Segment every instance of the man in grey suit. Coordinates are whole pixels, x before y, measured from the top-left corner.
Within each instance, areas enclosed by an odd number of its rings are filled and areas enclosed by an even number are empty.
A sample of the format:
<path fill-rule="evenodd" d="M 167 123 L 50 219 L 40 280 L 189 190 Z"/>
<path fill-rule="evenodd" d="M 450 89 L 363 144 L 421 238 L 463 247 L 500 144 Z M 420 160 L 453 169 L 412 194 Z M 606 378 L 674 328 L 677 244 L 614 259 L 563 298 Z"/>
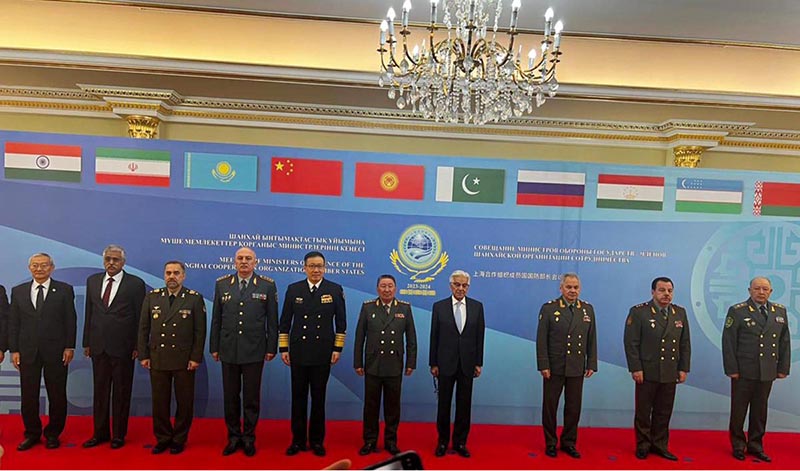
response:
<path fill-rule="evenodd" d="M 253 456 L 255 452 L 255 431 L 260 412 L 261 381 L 264 361 L 271 361 L 277 353 L 278 325 L 278 305 L 276 284 L 271 278 L 253 273 L 257 264 L 256 254 L 251 248 L 242 247 L 235 254 L 236 273 L 220 277 L 216 282 L 209 344 L 210 352 L 215 361 L 222 361 L 222 373 L 225 419 L 228 432 L 228 443 L 222 453 L 225 457 L 232 454 L 241 446 L 246 456 Z"/>
<path fill-rule="evenodd" d="M 358 454 L 365 455 L 377 451 L 376 447 L 379 431 L 379 413 L 382 393 L 385 419 L 384 444 L 386 451 L 394 455 L 400 453 L 397 443 L 397 431 L 400 420 L 402 375 L 410 376 L 416 367 L 417 345 L 415 327 L 410 303 L 395 299 L 396 281 L 392 275 L 385 274 L 378 277 L 377 290 L 379 297 L 363 303 L 359 316 L 356 332 L 354 354 L 354 367 L 357 374 L 365 377 L 363 433 L 364 444 Z M 405 368 L 403 360 L 405 350 Z"/>

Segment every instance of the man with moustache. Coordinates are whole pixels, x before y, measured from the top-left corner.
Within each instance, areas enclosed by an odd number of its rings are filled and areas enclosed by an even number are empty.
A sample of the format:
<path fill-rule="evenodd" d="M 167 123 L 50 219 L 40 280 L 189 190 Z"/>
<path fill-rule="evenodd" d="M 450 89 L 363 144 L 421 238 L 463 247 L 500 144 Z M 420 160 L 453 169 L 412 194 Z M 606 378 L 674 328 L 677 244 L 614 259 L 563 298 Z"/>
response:
<path fill-rule="evenodd" d="M 178 454 L 184 451 L 193 417 L 195 373 L 203 359 L 203 350 L 206 333 L 206 310 L 202 295 L 183 286 L 186 276 L 184 263 L 179 261 L 168 261 L 164 267 L 164 279 L 167 287 L 156 289 L 147 294 L 144 300 L 140 318 L 138 344 L 140 364 L 150 371 L 152 394 L 153 429 L 157 442 L 151 449 L 151 454 L 161 454 L 169 448 L 170 454 Z M 170 420 L 171 392 L 174 387 L 177 406 L 174 427 Z"/>
<path fill-rule="evenodd" d="M 473 379 L 479 377 L 482 371 L 485 327 L 483 303 L 466 296 L 469 288 L 470 276 L 466 271 L 457 270 L 450 275 L 450 288 L 453 296 L 436 302 L 432 309 L 429 364 L 432 376 L 438 380 L 437 426 L 438 434 L 438 444 L 435 450 L 435 456 L 440 457 L 444 456 L 450 439 L 450 418 L 453 392 L 456 391 L 456 410 L 452 436 L 453 449 L 462 457 L 469 458 L 471 455 L 466 446 L 470 426 Z"/>
<path fill-rule="evenodd" d="M 325 397 L 331 366 L 338 362 L 344 346 L 346 331 L 346 308 L 342 286 L 324 278 L 325 268 L 325 259 L 322 253 L 313 250 L 304 256 L 304 267 L 307 279 L 288 285 L 279 324 L 279 347 L 282 361 L 291 368 L 292 410 L 291 414 L 292 442 L 285 452 L 289 457 L 306 450 L 307 439 L 315 456 L 325 456 L 326 452 L 323 442 L 325 435 Z M 310 420 L 307 411 L 309 392 L 311 397 Z"/>
<path fill-rule="evenodd" d="M 556 446 L 559 440 L 556 433 L 558 404 L 563 390 L 565 396 L 564 415 L 564 424 L 561 435 L 561 449 L 572 458 L 581 458 L 580 454 L 576 448 L 578 426 L 581 410 L 583 379 L 591 377 L 598 368 L 595 314 L 592 305 L 579 299 L 581 287 L 578 275 L 574 273 L 566 273 L 561 278 L 560 286 L 561 296 L 543 305 L 540 309 L 537 334 L 537 358 L 538 368 L 543 378 L 543 395 L 542 420 L 547 456 L 555 458 L 557 455 Z"/>
<path fill-rule="evenodd" d="M 363 434 L 364 444 L 358 454 L 365 455 L 377 451 L 376 446 L 379 433 L 379 414 L 382 393 L 383 399 L 385 426 L 384 435 L 384 448 L 392 455 L 400 453 L 397 443 L 397 430 L 400 422 L 402 377 L 411 375 L 416 367 L 417 344 L 415 327 L 410 304 L 395 298 L 396 282 L 392 275 L 384 274 L 379 277 L 377 285 L 378 298 L 366 301 L 362 305 L 357 325 L 354 352 L 354 367 L 358 376 L 365 376 L 365 387 L 363 421 Z M 403 358 L 404 350 L 406 358 L 404 367 Z"/>
<path fill-rule="evenodd" d="M 45 253 L 37 253 L 30 257 L 28 266 L 34 280 L 18 285 L 12 289 L 9 323 L 9 346 L 12 364 L 20 373 L 21 399 L 21 410 L 25 431 L 25 438 L 17 447 L 17 451 L 26 451 L 39 443 L 42 433 L 46 439 L 46 448 L 53 449 L 60 447 L 59 437 L 64 428 L 67 415 L 67 394 L 66 390 L 68 367 L 73 358 L 76 338 L 77 318 L 74 302 L 73 286 L 50 278 L 56 266 L 51 256 Z M 43 429 L 39 414 L 39 396 L 42 374 L 45 382 L 49 405 L 49 424 Z"/>
<path fill-rule="evenodd" d="M 770 462 L 771 458 L 764 453 L 763 438 L 766 428 L 769 396 L 775 379 L 784 379 L 789 375 L 791 349 L 786 306 L 769 302 L 773 287 L 767 277 L 754 277 L 749 284 L 749 299 L 729 308 L 722 336 L 722 346 L 724 373 L 731 378 L 731 408 L 729 426 L 729 433 L 734 458 L 741 461 L 745 460 L 745 451 L 763 462 Z M 749 408 L 749 421 L 747 438 L 743 429 L 744 420 Z"/>
<path fill-rule="evenodd" d="M 228 443 L 221 453 L 225 456 L 231 455 L 241 446 L 247 457 L 255 455 L 255 430 L 259 418 L 262 374 L 265 361 L 271 361 L 277 353 L 278 323 L 278 305 L 276 284 L 272 279 L 254 272 L 258 262 L 255 251 L 243 246 L 235 254 L 236 273 L 222 276 L 216 281 L 209 346 L 210 352 L 215 361 L 222 363 L 222 372 L 225 418 L 228 434 Z"/>
<path fill-rule="evenodd" d="M 134 361 L 138 354 L 136 345 L 141 308 L 146 290 L 142 279 L 123 270 L 126 260 L 125 250 L 117 245 L 108 245 L 103 252 L 104 272 L 87 277 L 83 341 L 84 355 L 91 358 L 93 373 L 93 414 L 94 434 L 82 446 L 87 449 L 112 440 L 109 447 L 116 449 L 124 446 L 128 423 L 135 365 Z M 109 404 L 113 412 L 113 429 L 110 421 Z"/>
<path fill-rule="evenodd" d="M 676 385 L 685 382 L 690 368 L 691 345 L 688 321 L 686 311 L 683 307 L 673 304 L 673 283 L 668 277 L 657 277 L 651 283 L 652 300 L 631 307 L 626 322 L 624 337 L 624 344 L 628 367 L 635 384 L 635 413 L 634 424 L 636 439 L 636 457 L 644 460 L 650 452 L 672 461 L 678 461 L 677 457 L 668 450 L 669 424 L 674 404 Z"/>

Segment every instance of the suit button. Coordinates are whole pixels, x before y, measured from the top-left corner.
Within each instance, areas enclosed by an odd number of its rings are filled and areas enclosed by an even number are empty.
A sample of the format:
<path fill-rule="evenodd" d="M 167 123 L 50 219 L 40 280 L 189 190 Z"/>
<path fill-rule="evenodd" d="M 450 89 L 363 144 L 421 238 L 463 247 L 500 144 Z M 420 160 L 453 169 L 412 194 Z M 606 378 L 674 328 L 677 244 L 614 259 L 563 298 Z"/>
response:
<path fill-rule="evenodd" d="M 381 331 L 382 336 L 384 333 L 385 335 L 385 331 Z"/>
<path fill-rule="evenodd" d="M 391 344 L 394 344 L 396 342 L 393 340 L 392 339 Z"/>
<path fill-rule="evenodd" d="M 759 354 L 762 358 L 764 355 L 764 353 L 762 352 Z"/>
<path fill-rule="evenodd" d="M 172 345 L 172 348 L 176 348 L 176 345 Z"/>
<path fill-rule="evenodd" d="M 673 348 L 672 351 L 673 352 L 675 352 L 677 350 Z"/>
<path fill-rule="evenodd" d="M 381 344 L 384 344 L 386 342 L 383 340 L 381 340 Z"/>
<path fill-rule="evenodd" d="M 662 339 L 662 343 L 665 343 L 665 341 L 666 340 Z"/>
<path fill-rule="evenodd" d="M 166 327 L 166 323 L 164 323 L 163 322 L 162 327 Z"/>
<path fill-rule="evenodd" d="M 175 323 L 173 323 L 173 327 L 176 327 L 178 325 Z"/>
<path fill-rule="evenodd" d="M 773 352 L 772 355 L 774 357 L 776 357 L 776 353 Z"/>
<path fill-rule="evenodd" d="M 776 348 L 776 344 L 772 344 L 773 349 L 775 346 Z"/>
<path fill-rule="evenodd" d="M 568 350 L 567 353 L 568 355 L 572 353 Z"/>
<path fill-rule="evenodd" d="M 393 349 L 391 352 L 390 350 L 390 354 L 394 354 L 394 353 Z"/>
<path fill-rule="evenodd" d="M 764 346 L 763 342 L 761 345 L 760 343 L 760 347 L 763 348 Z"/>
<path fill-rule="evenodd" d="M 302 339 L 305 340 L 306 338 L 306 336 L 302 336 Z"/>
<path fill-rule="evenodd" d="M 391 334 L 395 334 L 395 331 L 391 331 Z"/>
<path fill-rule="evenodd" d="M 567 338 L 570 339 L 571 337 L 571 335 L 568 335 Z"/>
<path fill-rule="evenodd" d="M 665 358 L 663 356 L 659 358 L 661 359 L 659 360 L 664 361 Z"/>
<path fill-rule="evenodd" d="M 665 352 L 665 348 L 661 348 L 662 353 L 664 350 Z"/>
<path fill-rule="evenodd" d="M 320 329 L 320 325 L 317 325 L 317 329 Z"/>
<path fill-rule="evenodd" d="M 579 356 L 581 353 L 581 351 L 576 352 L 578 353 Z"/>
<path fill-rule="evenodd" d="M 241 331 L 237 332 L 241 335 L 243 334 L 243 331 Z"/>
<path fill-rule="evenodd" d="M 318 315 L 318 318 L 321 318 L 321 315 Z"/>
<path fill-rule="evenodd" d="M 578 345 L 579 347 L 583 345 L 579 342 Z"/>
<path fill-rule="evenodd" d="M 239 315 L 242 316 L 243 314 L 243 312 L 240 312 Z"/>
<path fill-rule="evenodd" d="M 673 339 L 672 342 L 675 343 L 676 343 L 676 339 Z"/>
<path fill-rule="evenodd" d="M 243 306 L 244 303 L 242 302 L 240 302 L 240 306 Z"/>
<path fill-rule="evenodd" d="M 582 336 L 580 333 L 578 336 L 579 339 L 583 337 Z"/>
<path fill-rule="evenodd" d="M 380 354 L 382 354 L 383 356 L 384 352 L 383 349 L 382 351 L 381 349 Z"/>
<path fill-rule="evenodd" d="M 162 348 L 166 345 L 164 344 L 160 344 L 160 348 L 161 346 Z"/>
<path fill-rule="evenodd" d="M 164 333 L 162 333 L 161 336 L 163 337 L 167 334 Z"/>
<path fill-rule="evenodd" d="M 318 336 L 316 336 L 317 341 L 320 337 Z"/>
<path fill-rule="evenodd" d="M 176 337 L 176 333 L 175 335 L 173 332 L 172 337 Z"/>
<path fill-rule="evenodd" d="M 306 315 L 305 314 L 304 319 L 307 319 L 309 317 Z"/>
<path fill-rule="evenodd" d="M 763 338 L 765 336 L 762 334 L 761 333 L 760 338 Z"/>
<path fill-rule="evenodd" d="M 674 361 L 675 359 L 675 357 L 671 357 L 671 360 Z"/>
<path fill-rule="evenodd" d="M 773 333 L 773 338 L 776 338 L 777 336 L 777 334 Z"/>
<path fill-rule="evenodd" d="M 307 329 L 307 326 L 305 325 L 304 324 L 303 329 Z"/>

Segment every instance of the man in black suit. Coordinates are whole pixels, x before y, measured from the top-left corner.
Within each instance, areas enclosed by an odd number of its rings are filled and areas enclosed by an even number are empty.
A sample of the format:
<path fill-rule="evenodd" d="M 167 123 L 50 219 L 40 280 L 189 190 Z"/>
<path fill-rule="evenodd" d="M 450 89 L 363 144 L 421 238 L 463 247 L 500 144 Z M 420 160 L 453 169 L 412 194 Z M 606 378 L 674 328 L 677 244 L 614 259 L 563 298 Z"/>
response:
<path fill-rule="evenodd" d="M 438 444 L 434 452 L 437 457 L 443 456 L 450 441 L 450 425 L 451 405 L 454 388 L 456 391 L 456 410 L 452 436 L 453 447 L 458 454 L 466 458 L 471 457 L 466 445 L 470 426 L 473 379 L 479 377 L 482 371 L 485 327 L 483 304 L 474 299 L 466 297 L 469 287 L 470 275 L 464 271 L 456 270 L 450 277 L 450 287 L 452 296 L 437 302 L 433 305 L 432 312 L 429 366 L 432 374 L 438 381 L 437 427 L 438 431 Z"/>
<path fill-rule="evenodd" d="M 595 315 L 592 305 L 579 298 L 581 286 L 579 276 L 574 273 L 566 273 L 561 278 L 560 286 L 561 296 L 545 304 L 541 307 L 538 319 L 537 340 L 537 358 L 538 368 L 543 378 L 543 394 L 542 423 L 545 437 L 546 455 L 553 458 L 557 456 L 557 412 L 559 400 L 563 390 L 565 396 L 564 411 L 564 424 L 561 435 L 561 450 L 573 458 L 581 458 L 576 448 L 577 435 L 581 409 L 583 380 L 592 376 L 598 367 Z"/>
<path fill-rule="evenodd" d="M 236 273 L 222 276 L 216 281 L 209 347 L 213 360 L 222 362 L 222 372 L 225 418 L 228 434 L 228 443 L 222 452 L 225 457 L 232 454 L 241 446 L 246 456 L 253 456 L 255 452 L 255 430 L 259 418 L 262 374 L 265 361 L 271 361 L 277 353 L 278 323 L 278 305 L 276 284 L 271 278 L 253 273 L 258 261 L 253 249 L 242 247 L 235 254 Z"/>
<path fill-rule="evenodd" d="M 0 287 L 0 364 L 5 360 L 5 353 L 8 349 L 8 320 L 10 308 L 5 289 L 1 284 Z"/>
<path fill-rule="evenodd" d="M 729 434 L 734 456 L 737 460 L 745 461 L 745 451 L 762 461 L 770 462 L 771 458 L 764 453 L 763 442 L 766 427 L 769 397 L 774 380 L 786 378 L 789 374 L 791 361 L 790 334 L 786 307 L 769 301 L 772 288 L 770 280 L 764 277 L 756 277 L 751 280 L 749 288 L 750 299 L 729 308 L 722 336 L 722 346 L 724 373 L 731 378 L 731 408 L 729 426 Z M 749 424 L 746 438 L 742 427 L 749 408 Z"/>
<path fill-rule="evenodd" d="M 90 448 L 111 440 L 111 449 L 117 449 L 123 446 L 127 430 L 135 365 L 134 360 L 138 354 L 136 345 L 140 312 L 146 289 L 142 279 L 122 270 L 126 262 L 125 249 L 116 245 L 108 245 L 103 252 L 104 272 L 87 277 L 83 341 L 84 355 L 91 358 L 93 370 L 93 406 L 94 432 L 92 437 L 82 444 L 84 448 Z M 113 430 L 110 422 L 109 405 L 113 411 Z"/>
<path fill-rule="evenodd" d="M 74 302 L 74 292 L 71 285 L 51 279 L 51 275 L 55 268 L 55 263 L 47 253 L 37 253 L 30 257 L 28 266 L 34 280 L 13 287 L 11 295 L 11 308 L 9 322 L 9 347 L 13 364 L 20 372 L 21 398 L 21 411 L 25 429 L 25 439 L 17 447 L 17 451 L 26 451 L 38 443 L 43 432 L 46 439 L 46 448 L 53 449 L 60 447 L 59 436 L 64 429 L 67 413 L 67 396 L 66 389 L 68 366 L 73 359 L 76 339 L 77 317 Z M 45 381 L 49 404 L 49 422 L 43 431 L 39 413 L 39 395 L 42 373 Z"/>
<path fill-rule="evenodd" d="M 145 296 L 140 317 L 138 341 L 139 363 L 151 373 L 153 428 L 157 442 L 151 450 L 151 454 L 162 454 L 168 447 L 171 454 L 179 454 L 184 450 L 192 422 L 194 401 L 195 373 L 203 359 L 203 352 L 206 333 L 206 309 L 202 294 L 183 286 L 185 279 L 185 265 L 179 261 L 168 261 L 163 268 L 166 287 L 153 290 Z M 173 385 L 177 406 L 174 427 L 170 420 L 170 409 Z"/>
<path fill-rule="evenodd" d="M 651 283 L 652 297 L 650 301 L 631 307 L 626 322 L 624 337 L 624 347 L 629 370 L 635 383 L 635 413 L 634 424 L 636 439 L 636 458 L 645 459 L 650 452 L 672 461 L 678 461 L 677 457 L 668 450 L 669 425 L 673 409 L 677 383 L 685 383 L 690 367 L 691 346 L 689 327 L 686 310 L 682 307 L 673 303 L 673 283 L 668 277 L 657 277 Z"/>
<path fill-rule="evenodd" d="M 307 279 L 288 285 L 280 318 L 279 333 L 279 347 L 282 361 L 291 368 L 292 411 L 291 416 L 292 442 L 285 452 L 290 456 L 306 450 L 306 439 L 310 443 L 313 453 L 323 457 L 326 453 L 323 443 L 325 434 L 325 397 L 331 366 L 338 362 L 344 346 L 346 327 L 346 308 L 342 286 L 323 278 L 325 271 L 325 259 L 322 253 L 314 251 L 306 254 L 304 258 L 304 267 Z M 309 420 L 307 410 L 309 391 L 311 398 L 311 411 Z"/>
<path fill-rule="evenodd" d="M 363 431 L 364 444 L 358 454 L 365 455 L 377 451 L 376 444 L 379 433 L 379 413 L 382 393 L 383 397 L 385 426 L 384 435 L 385 450 L 394 455 L 400 453 L 397 443 L 397 431 L 400 420 L 402 375 L 410 376 L 416 367 L 417 345 L 415 327 L 410 303 L 395 299 L 396 286 L 395 277 L 387 274 L 379 277 L 377 287 L 379 298 L 363 302 L 357 325 L 354 352 L 354 367 L 358 376 L 365 376 Z M 404 351 L 406 355 L 405 366 L 403 361 Z"/>

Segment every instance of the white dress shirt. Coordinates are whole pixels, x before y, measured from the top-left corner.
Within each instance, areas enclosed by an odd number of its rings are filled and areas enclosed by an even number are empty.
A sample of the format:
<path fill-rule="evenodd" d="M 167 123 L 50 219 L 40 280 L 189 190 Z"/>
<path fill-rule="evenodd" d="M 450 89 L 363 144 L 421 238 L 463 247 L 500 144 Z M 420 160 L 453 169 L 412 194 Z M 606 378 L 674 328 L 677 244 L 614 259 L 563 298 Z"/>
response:
<path fill-rule="evenodd" d="M 31 302 L 34 308 L 40 308 L 36 304 L 37 297 L 38 293 L 38 289 L 37 289 L 40 284 L 34 280 L 33 281 L 31 287 Z M 44 286 L 43 294 L 45 301 L 48 294 L 50 286 L 51 279 L 49 277 L 44 283 L 40 283 Z"/>
<path fill-rule="evenodd" d="M 101 287 L 100 294 L 100 299 L 102 300 L 109 278 L 114 280 L 111 286 L 111 290 L 109 300 L 109 307 L 114 299 L 118 291 L 124 272 L 120 271 L 119 273 L 112 277 L 105 273 Z"/>
<path fill-rule="evenodd" d="M 461 303 L 461 321 L 462 331 L 466 324 L 467 312 L 466 301 L 466 297 L 459 301 L 452 295 L 451 298 L 454 315 L 455 316 L 457 312 L 457 307 L 458 303 Z M 458 322 L 457 325 L 458 327 Z"/>

